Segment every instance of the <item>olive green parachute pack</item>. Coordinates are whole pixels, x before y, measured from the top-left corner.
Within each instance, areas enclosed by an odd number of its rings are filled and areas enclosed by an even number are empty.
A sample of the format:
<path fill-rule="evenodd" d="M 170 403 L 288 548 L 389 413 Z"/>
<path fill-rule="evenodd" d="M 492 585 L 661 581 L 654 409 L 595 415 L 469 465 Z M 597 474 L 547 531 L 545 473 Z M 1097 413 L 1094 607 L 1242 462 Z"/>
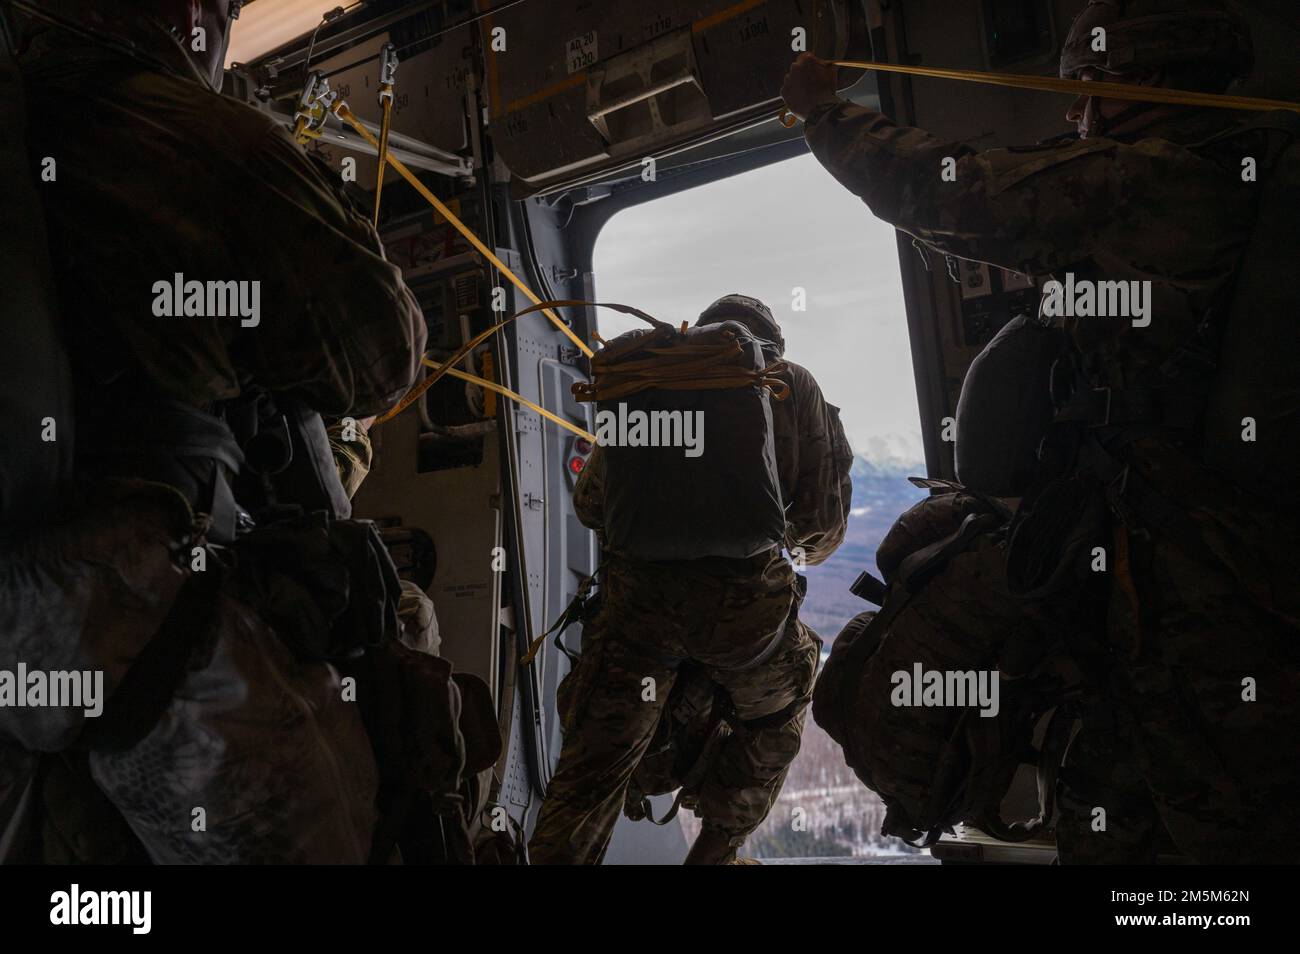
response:
<path fill-rule="evenodd" d="M 771 399 L 784 399 L 787 386 L 774 374 L 784 366 L 771 360 L 761 341 L 739 322 L 727 321 L 706 326 L 678 329 L 658 321 L 652 329 L 630 331 L 608 342 L 592 359 L 592 382 L 573 386 L 578 399 L 597 403 L 597 437 L 607 458 L 603 524 L 607 549 L 629 559 L 652 561 L 753 557 L 782 544 L 786 518 L 776 464 Z"/>
<path fill-rule="evenodd" d="M 1074 721 L 1072 708 L 1064 704 L 1063 674 L 1052 665 L 1056 643 L 1006 590 L 1004 531 L 1007 514 L 993 499 L 964 493 L 947 493 L 925 499 L 901 516 L 879 547 L 878 562 L 888 587 L 880 611 L 858 614 L 839 634 L 816 685 L 812 702 L 814 719 L 843 748 L 846 761 L 864 783 L 880 795 L 887 808 L 881 832 L 923 847 L 960 822 L 970 822 L 1001 839 L 1017 841 L 1032 837 L 1051 821 L 1056 774 Z M 985 718 L 971 698 L 964 704 L 913 705 L 896 690 L 919 666 L 923 672 L 990 674 L 998 680 L 997 713 Z M 1038 764 L 1040 815 L 1029 822 L 1006 822 L 1001 818 L 1000 805 L 1021 763 Z M 1041 755 L 1032 748 L 1035 729 L 1048 713 Z"/>

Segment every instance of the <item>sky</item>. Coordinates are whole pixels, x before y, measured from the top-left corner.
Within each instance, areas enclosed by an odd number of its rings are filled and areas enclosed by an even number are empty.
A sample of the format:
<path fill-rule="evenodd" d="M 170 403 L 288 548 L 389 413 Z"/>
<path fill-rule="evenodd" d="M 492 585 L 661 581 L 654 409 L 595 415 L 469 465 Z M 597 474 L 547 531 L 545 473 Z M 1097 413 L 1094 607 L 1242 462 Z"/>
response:
<path fill-rule="evenodd" d="M 816 376 L 828 401 L 840 407 L 846 432 L 856 452 L 875 462 L 919 465 L 924 459 L 894 229 L 875 218 L 861 202 L 841 186 L 808 154 L 617 212 L 600 234 L 594 252 L 596 299 L 629 304 L 669 322 L 692 321 L 712 301 L 727 293 L 742 293 L 766 301 L 783 329 L 787 358 L 806 367 Z M 607 338 L 644 323 L 602 309 L 598 318 L 601 335 Z M 806 288 L 807 311 L 792 311 L 795 287 Z"/>

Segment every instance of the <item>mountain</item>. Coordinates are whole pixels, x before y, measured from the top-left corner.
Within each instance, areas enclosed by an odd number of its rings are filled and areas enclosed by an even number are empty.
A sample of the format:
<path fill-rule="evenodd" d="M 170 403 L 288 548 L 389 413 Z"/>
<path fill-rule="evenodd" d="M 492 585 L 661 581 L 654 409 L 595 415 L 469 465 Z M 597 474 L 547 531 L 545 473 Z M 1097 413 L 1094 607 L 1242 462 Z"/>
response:
<path fill-rule="evenodd" d="M 872 606 L 849 592 L 848 588 L 864 568 L 879 576 L 875 561 L 876 548 L 898 517 L 928 493 L 907 481 L 908 476 L 925 474 L 924 465 L 907 463 L 896 458 L 872 459 L 860 454 L 852 465 L 852 507 L 844 542 L 826 563 L 804 570 L 809 582 L 808 592 L 799 617 L 829 643 L 849 619 Z"/>
<path fill-rule="evenodd" d="M 880 835 L 886 807 L 877 795 L 865 787 L 844 762 L 842 750 L 808 714 L 800 748 L 768 819 L 750 837 L 744 853 L 759 858 L 830 856 L 892 856 L 914 854 L 918 851 L 896 838 Z M 847 589 L 863 568 L 877 574 L 875 550 L 898 516 L 927 494 L 907 481 L 907 476 L 925 474 L 924 465 L 908 463 L 894 455 L 879 456 L 858 455 L 852 467 L 852 508 L 844 543 L 825 564 L 805 570 L 810 586 L 799 617 L 819 633 L 828 646 L 849 618 L 872 607 Z M 699 823 L 684 816 L 683 825 L 692 837 Z"/>

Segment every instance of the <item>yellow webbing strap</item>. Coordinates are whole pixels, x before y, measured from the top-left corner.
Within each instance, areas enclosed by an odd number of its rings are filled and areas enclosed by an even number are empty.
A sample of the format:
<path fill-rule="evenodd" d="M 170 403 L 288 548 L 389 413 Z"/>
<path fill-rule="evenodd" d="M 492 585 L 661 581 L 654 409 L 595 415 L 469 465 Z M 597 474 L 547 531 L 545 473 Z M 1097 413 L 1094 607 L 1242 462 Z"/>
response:
<path fill-rule="evenodd" d="M 374 202 L 374 226 L 378 230 L 383 188 L 388 154 L 394 99 L 395 74 L 398 64 L 396 50 L 392 42 L 387 42 L 381 50 L 381 56 L 378 101 L 382 111 L 382 115 L 378 148 L 378 160 L 377 181 Z"/>
<path fill-rule="evenodd" d="M 390 156 L 386 162 L 398 173 L 458 231 L 534 304 L 544 305 L 541 299 L 511 270 L 432 192 L 397 158 Z M 352 112 L 345 102 L 340 100 L 331 107 L 337 116 L 349 125 L 373 147 L 378 148 L 378 141 Z M 548 307 L 542 307 L 542 312 L 587 358 L 593 355 L 592 349 L 583 341 Z"/>
<path fill-rule="evenodd" d="M 378 229 L 383 187 L 388 157 L 388 147 L 393 105 L 392 85 L 381 88 L 380 101 L 382 105 L 382 118 L 378 149 L 378 163 L 377 182 L 374 201 L 373 224 Z"/>
<path fill-rule="evenodd" d="M 1063 78 L 862 62 L 834 60 L 829 64 L 841 67 L 981 83 L 988 85 L 1145 102 L 1154 102 L 1181 105 L 1264 111 L 1283 109 L 1300 111 L 1300 104 L 1284 101 L 1108 82 L 1094 82 Z M 783 125 L 790 129 L 798 120 L 784 107 L 779 114 Z"/>
<path fill-rule="evenodd" d="M 444 365 L 444 370 L 439 370 L 418 383 L 392 408 L 376 419 L 375 425 L 381 424 L 401 413 L 436 383 L 444 373 L 452 373 L 450 368 L 456 365 L 468 354 L 498 331 L 516 320 L 531 313 L 562 307 L 605 307 L 641 318 L 656 326 L 667 326 L 641 311 L 632 307 L 615 303 L 600 303 L 581 300 L 551 300 L 538 303 L 506 318 L 476 335 L 466 342 L 448 358 Z"/>
<path fill-rule="evenodd" d="M 579 436 L 595 443 L 597 438 L 590 433 L 526 398 L 496 383 L 453 367 L 448 363 L 439 363 L 427 358 L 422 358 L 422 364 L 434 370 L 440 376 L 444 373 L 475 384 L 502 395 L 530 409 Z"/>

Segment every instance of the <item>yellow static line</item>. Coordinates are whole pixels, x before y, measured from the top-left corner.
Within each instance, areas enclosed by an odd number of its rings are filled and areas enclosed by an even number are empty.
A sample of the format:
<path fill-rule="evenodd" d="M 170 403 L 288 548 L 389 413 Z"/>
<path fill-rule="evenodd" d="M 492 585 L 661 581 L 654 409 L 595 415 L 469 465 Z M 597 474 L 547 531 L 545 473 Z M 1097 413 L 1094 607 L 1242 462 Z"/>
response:
<path fill-rule="evenodd" d="M 429 368 L 478 385 L 502 395 L 530 409 L 579 436 L 595 443 L 597 437 L 524 397 L 496 383 L 453 367 L 444 365 L 427 358 L 422 358 L 422 363 Z"/>
<path fill-rule="evenodd" d="M 1133 101 L 1247 110 L 1266 111 L 1282 109 L 1300 111 L 1300 104 L 1285 101 L 1098 81 L 1085 81 L 1063 78 L 949 69 L 837 60 L 828 62 L 833 66 L 971 82 L 1014 88 L 1088 96 L 1096 96 Z M 796 121 L 786 108 L 780 113 L 782 124 L 790 128 Z"/>
<path fill-rule="evenodd" d="M 534 304 L 540 304 L 542 300 L 494 253 L 433 193 L 398 159 L 390 155 L 387 163 L 396 171 L 509 280 Z M 373 147 L 378 148 L 378 141 L 357 118 L 346 104 L 340 100 L 333 108 L 336 114 L 347 123 Z M 553 310 L 547 308 L 542 312 L 589 359 L 593 354 L 592 349 L 573 332 Z"/>

